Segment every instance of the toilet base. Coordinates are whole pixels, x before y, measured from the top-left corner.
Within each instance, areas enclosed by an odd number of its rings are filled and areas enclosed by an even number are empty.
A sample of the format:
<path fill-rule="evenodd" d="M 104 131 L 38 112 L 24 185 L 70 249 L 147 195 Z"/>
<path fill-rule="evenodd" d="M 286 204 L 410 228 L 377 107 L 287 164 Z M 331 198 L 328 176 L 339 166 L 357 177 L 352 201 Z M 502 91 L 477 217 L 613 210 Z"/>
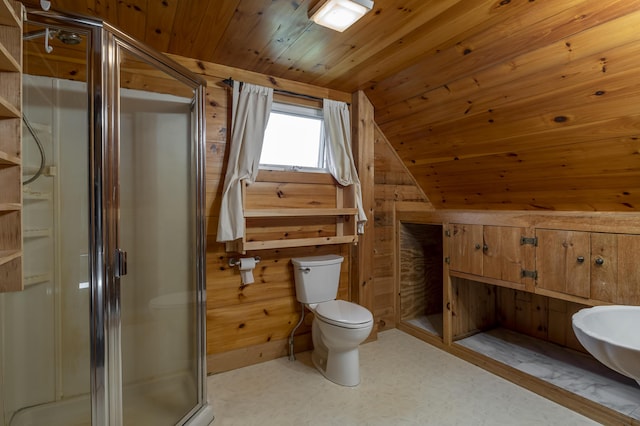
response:
<path fill-rule="evenodd" d="M 333 351 L 329 352 L 325 349 L 321 348 L 314 349 L 312 353 L 312 361 L 315 367 L 329 380 L 339 385 L 351 387 L 356 386 L 360 383 L 359 364 L 359 349 L 357 348 L 345 351 Z"/>

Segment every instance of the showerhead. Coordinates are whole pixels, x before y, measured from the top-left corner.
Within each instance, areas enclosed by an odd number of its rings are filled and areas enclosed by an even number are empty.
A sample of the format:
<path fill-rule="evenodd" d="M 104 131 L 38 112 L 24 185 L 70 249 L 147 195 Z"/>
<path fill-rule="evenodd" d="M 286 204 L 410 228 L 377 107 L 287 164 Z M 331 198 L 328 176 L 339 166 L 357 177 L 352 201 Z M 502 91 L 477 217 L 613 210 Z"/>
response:
<path fill-rule="evenodd" d="M 54 29 L 49 29 L 49 34 L 50 38 L 54 37 L 63 43 L 69 45 L 76 45 L 82 42 L 82 36 L 78 34 L 69 31 Z M 41 37 L 45 37 L 47 32 L 44 28 L 43 30 L 39 30 L 30 32 L 23 34 L 23 41 L 33 40 Z"/>

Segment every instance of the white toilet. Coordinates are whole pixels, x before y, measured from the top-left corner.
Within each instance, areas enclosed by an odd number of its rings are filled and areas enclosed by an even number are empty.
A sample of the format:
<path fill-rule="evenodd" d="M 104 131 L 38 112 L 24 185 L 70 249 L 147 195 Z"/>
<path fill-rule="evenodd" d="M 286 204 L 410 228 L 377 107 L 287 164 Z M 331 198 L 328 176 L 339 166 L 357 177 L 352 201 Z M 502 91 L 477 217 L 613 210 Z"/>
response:
<path fill-rule="evenodd" d="M 358 346 L 369 336 L 373 326 L 373 315 L 369 310 L 357 304 L 336 299 L 339 283 L 340 269 L 343 257 L 335 255 L 319 256 L 293 259 L 297 300 L 305 304 L 315 315 L 312 326 L 312 338 L 314 347 L 312 360 L 317 369 L 328 379 L 342 386 L 356 386 L 360 383 Z"/>

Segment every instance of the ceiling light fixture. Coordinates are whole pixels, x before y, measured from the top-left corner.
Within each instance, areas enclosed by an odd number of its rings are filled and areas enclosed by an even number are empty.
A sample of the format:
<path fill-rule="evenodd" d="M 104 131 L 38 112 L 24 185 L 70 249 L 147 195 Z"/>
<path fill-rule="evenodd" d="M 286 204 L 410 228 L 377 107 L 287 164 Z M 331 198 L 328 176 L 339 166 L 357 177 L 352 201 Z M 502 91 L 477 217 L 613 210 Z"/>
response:
<path fill-rule="evenodd" d="M 310 19 L 318 24 L 337 31 L 342 32 L 348 28 L 373 8 L 374 2 L 371 0 L 320 0 L 309 12 Z"/>

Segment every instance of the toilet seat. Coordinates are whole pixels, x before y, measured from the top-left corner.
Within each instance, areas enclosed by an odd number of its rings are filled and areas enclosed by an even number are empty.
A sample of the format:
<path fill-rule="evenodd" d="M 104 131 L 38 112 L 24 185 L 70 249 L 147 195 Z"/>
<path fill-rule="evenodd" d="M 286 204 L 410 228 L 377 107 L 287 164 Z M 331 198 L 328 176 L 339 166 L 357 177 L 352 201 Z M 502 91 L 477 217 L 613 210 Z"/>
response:
<path fill-rule="evenodd" d="M 322 322 L 344 328 L 357 329 L 369 327 L 373 321 L 373 315 L 369 310 L 357 304 L 342 300 L 332 300 L 325 302 L 319 303 L 314 310 L 316 317 Z"/>

